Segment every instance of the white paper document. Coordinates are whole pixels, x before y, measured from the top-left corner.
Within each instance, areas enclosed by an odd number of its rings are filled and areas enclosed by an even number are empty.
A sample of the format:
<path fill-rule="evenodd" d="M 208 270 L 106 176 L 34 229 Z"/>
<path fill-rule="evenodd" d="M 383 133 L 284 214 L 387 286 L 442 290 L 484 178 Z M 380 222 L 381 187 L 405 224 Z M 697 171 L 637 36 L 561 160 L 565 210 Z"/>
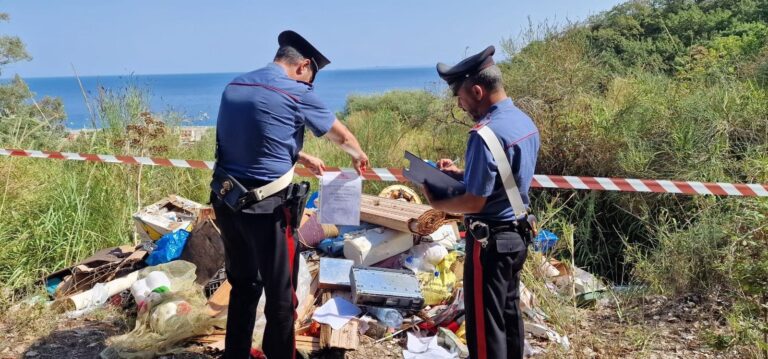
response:
<path fill-rule="evenodd" d="M 358 226 L 360 222 L 360 213 L 362 186 L 362 179 L 357 173 L 341 172 L 325 172 L 321 178 L 320 189 L 320 199 L 319 222 L 323 224 L 349 225 Z"/>
<path fill-rule="evenodd" d="M 320 323 L 328 324 L 335 330 L 340 329 L 349 321 L 361 313 L 361 311 L 357 306 L 346 300 L 339 297 L 334 297 L 316 310 L 313 315 L 312 319 Z"/>

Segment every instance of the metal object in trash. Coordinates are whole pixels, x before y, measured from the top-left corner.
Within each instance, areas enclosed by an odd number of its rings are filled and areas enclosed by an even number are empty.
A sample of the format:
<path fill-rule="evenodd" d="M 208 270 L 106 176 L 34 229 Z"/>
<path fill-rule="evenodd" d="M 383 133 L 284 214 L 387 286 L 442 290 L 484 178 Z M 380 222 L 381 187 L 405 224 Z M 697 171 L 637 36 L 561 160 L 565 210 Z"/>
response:
<path fill-rule="evenodd" d="M 320 257 L 319 274 L 319 288 L 328 289 L 350 289 L 350 275 L 351 269 L 354 264 L 353 260 L 324 257 Z"/>
<path fill-rule="evenodd" d="M 417 311 L 423 307 L 424 299 L 421 293 L 419 283 L 414 273 L 410 271 L 379 268 L 356 267 L 352 267 L 351 282 L 353 303 L 360 305 L 368 305 L 398 308 Z"/>
<path fill-rule="evenodd" d="M 204 293 L 206 298 L 210 298 L 223 283 L 227 279 L 226 272 L 225 268 L 220 268 L 213 277 L 204 287 Z"/>

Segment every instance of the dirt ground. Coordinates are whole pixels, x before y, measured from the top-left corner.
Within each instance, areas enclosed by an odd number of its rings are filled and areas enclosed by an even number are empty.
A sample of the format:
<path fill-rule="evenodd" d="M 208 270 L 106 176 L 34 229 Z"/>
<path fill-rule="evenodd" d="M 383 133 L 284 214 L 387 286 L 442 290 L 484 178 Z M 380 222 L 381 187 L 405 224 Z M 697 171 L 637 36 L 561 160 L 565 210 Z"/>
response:
<path fill-rule="evenodd" d="M 634 300 L 617 305 L 616 301 L 605 300 L 594 309 L 579 310 L 573 330 L 567 334 L 571 344 L 570 350 L 565 352 L 559 344 L 529 337 L 529 341 L 538 352 L 535 358 L 731 358 L 748 356 L 744 350 L 734 349 L 724 352 L 709 348 L 702 338 L 708 333 L 716 333 L 725 330 L 725 320 L 722 314 L 727 305 L 712 298 L 703 298 L 699 296 L 687 296 L 675 299 L 655 296 Z M 41 320 L 39 324 L 5 320 L 0 323 L 0 333 L 4 333 L 0 342 L 0 358 L 96 358 L 105 347 L 105 338 L 128 331 L 128 325 L 123 317 L 103 315 L 99 318 L 73 319 L 57 319 L 52 323 Z M 362 336 L 360 348 L 356 351 L 326 351 L 312 354 L 311 358 L 369 359 L 402 358 L 402 352 L 405 342 L 403 338 L 390 340 L 374 344 L 372 339 Z M 221 354 L 208 351 L 201 346 L 192 345 L 180 353 L 162 356 L 161 358 L 218 358 Z M 32 334 L 36 328 L 47 332 L 38 336 Z M 13 328 L 13 324 L 25 327 L 20 330 Z"/>
<path fill-rule="evenodd" d="M 674 299 L 658 296 L 640 298 L 617 305 L 615 301 L 609 302 L 593 310 L 585 311 L 584 319 L 580 321 L 575 331 L 569 335 L 574 349 L 570 354 L 577 358 L 629 357 L 634 358 L 741 358 L 750 357 L 747 348 L 734 348 L 728 351 L 717 351 L 709 347 L 703 339 L 709 334 L 722 333 L 727 330 L 724 314 L 728 304 L 720 301 L 713 297 L 705 298 L 695 294 Z"/>

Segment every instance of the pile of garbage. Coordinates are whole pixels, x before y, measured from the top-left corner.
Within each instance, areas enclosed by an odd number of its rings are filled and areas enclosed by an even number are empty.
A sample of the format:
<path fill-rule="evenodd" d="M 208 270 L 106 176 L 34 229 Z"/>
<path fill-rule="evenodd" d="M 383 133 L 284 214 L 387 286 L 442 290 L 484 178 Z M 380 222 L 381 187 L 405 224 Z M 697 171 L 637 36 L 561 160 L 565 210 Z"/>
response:
<path fill-rule="evenodd" d="M 337 226 L 318 223 L 316 197 L 310 198 L 298 231 L 301 251 L 297 289 L 296 347 L 303 355 L 332 348 L 339 350 L 357 350 L 364 336 L 374 343 L 394 339 L 402 341 L 404 358 L 467 358 L 468 354 L 465 336 L 463 274 L 465 239 L 461 218 L 440 212 L 416 202 L 419 197 L 405 186 L 393 186 L 382 191 L 382 197 L 362 195 L 360 226 Z M 108 347 L 100 354 L 104 358 L 150 358 L 157 355 L 178 352 L 194 342 L 213 352 L 224 350 L 225 326 L 230 287 L 226 279 L 223 243 L 211 208 L 173 194 L 133 215 L 141 243 L 101 250 L 82 262 L 52 274 L 44 280 L 53 307 L 74 318 L 106 305 L 116 306 L 136 316 L 135 327 L 129 333 L 107 339 Z M 581 303 L 593 303 L 606 288 L 594 277 L 580 269 L 538 255 L 538 272 L 551 290 L 577 299 Z M 521 283 L 521 308 L 526 320 L 525 329 L 531 336 L 569 346 L 568 338 L 547 327 L 546 316 L 537 306 L 535 296 Z M 264 310 L 265 298 L 263 294 L 257 308 L 257 321 L 253 336 L 254 348 L 259 348 L 265 324 Z M 548 252 L 558 239 L 554 234 L 542 230 L 535 242 L 535 250 Z M 530 355 L 541 350 L 527 345 Z"/>

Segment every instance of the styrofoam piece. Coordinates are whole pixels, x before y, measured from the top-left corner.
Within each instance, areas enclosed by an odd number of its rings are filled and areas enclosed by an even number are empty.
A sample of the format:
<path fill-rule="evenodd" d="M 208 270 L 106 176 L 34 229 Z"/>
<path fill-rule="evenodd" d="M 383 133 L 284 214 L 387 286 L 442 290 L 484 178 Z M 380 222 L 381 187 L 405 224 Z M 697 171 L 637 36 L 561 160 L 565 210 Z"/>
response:
<path fill-rule="evenodd" d="M 350 289 L 350 279 L 351 269 L 354 264 L 353 260 L 335 258 L 321 257 L 320 259 L 319 274 L 319 280 L 318 284 L 319 288 L 330 289 Z"/>
<path fill-rule="evenodd" d="M 413 241 L 412 234 L 379 227 L 366 230 L 360 235 L 353 238 L 344 239 L 344 257 L 353 261 L 357 265 L 369 266 L 406 251 L 413 246 Z"/>

